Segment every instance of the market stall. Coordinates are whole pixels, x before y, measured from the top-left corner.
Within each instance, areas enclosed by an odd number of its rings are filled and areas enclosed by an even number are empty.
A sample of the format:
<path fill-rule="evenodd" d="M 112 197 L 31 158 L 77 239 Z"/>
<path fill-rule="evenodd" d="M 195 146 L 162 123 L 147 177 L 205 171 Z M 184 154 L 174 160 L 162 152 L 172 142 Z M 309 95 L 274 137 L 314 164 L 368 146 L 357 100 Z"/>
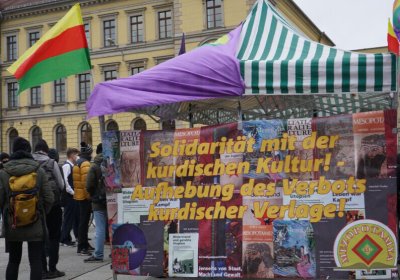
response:
<path fill-rule="evenodd" d="M 184 54 L 134 76 L 97 84 L 87 103 L 89 117 L 133 111 L 156 116 L 161 120 L 178 119 L 209 126 L 171 131 L 112 131 L 103 133 L 104 166 L 108 190 L 108 213 L 113 232 L 112 258 L 114 272 L 135 275 L 194 277 L 271 278 L 278 277 L 325 278 L 347 278 L 351 273 L 359 277 L 396 276 L 397 249 L 396 178 L 397 133 L 397 82 L 396 57 L 390 54 L 360 54 L 322 45 L 307 39 L 276 11 L 267 0 L 259 0 L 244 23 L 214 43 Z"/>

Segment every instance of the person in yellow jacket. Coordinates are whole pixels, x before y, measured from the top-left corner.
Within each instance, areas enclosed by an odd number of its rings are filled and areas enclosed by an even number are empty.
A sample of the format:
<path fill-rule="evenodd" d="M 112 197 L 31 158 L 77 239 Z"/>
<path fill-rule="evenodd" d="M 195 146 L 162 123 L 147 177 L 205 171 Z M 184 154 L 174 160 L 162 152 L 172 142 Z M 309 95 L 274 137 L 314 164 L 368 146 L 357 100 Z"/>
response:
<path fill-rule="evenodd" d="M 78 239 L 77 254 L 85 256 L 91 255 L 91 251 L 93 251 L 93 247 L 89 244 L 88 239 L 88 231 L 90 215 L 92 210 L 91 207 L 91 203 L 89 194 L 86 189 L 86 179 L 88 172 L 90 168 L 90 163 L 92 156 L 93 149 L 91 145 L 82 141 L 80 151 L 80 157 L 77 162 L 73 169 L 74 199 L 78 202 L 79 208 L 79 220 Z"/>

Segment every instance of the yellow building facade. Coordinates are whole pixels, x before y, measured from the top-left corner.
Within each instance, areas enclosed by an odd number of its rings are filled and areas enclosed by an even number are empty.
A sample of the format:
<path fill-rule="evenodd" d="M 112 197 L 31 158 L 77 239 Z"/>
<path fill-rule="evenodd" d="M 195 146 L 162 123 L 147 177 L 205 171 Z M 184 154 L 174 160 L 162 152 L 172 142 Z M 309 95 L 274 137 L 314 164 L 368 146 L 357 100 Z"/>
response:
<path fill-rule="evenodd" d="M 78 147 L 81 140 L 95 145 L 100 142 L 100 130 L 98 118 L 87 120 L 85 102 L 95 84 L 103 81 L 130 76 L 170 59 L 178 54 L 181 44 L 182 33 L 185 33 L 187 51 L 218 38 L 233 29 L 245 19 L 255 0 L 80 0 L 93 69 L 89 72 L 75 75 L 27 90 L 17 96 L 17 82 L 6 70 L 10 65 L 59 20 L 76 1 L 65 0 L 49 1 L 32 1 L 28 4 L 8 8 L 2 11 L 2 19 L 0 23 L 1 69 L 1 150 L 8 152 L 12 149 L 11 144 L 16 135 L 26 138 L 34 145 L 39 138 L 45 139 L 51 147 L 55 147 L 63 154 L 67 147 Z M 304 13 L 291 1 L 271 1 L 284 16 L 309 38 L 333 46 L 332 41 L 312 23 Z M 123 113 L 105 116 L 107 130 L 152 129 L 161 129 L 171 125 L 171 121 L 163 123 L 150 116 L 133 113 Z M 187 127 L 187 123 L 176 121 L 175 128 Z"/>

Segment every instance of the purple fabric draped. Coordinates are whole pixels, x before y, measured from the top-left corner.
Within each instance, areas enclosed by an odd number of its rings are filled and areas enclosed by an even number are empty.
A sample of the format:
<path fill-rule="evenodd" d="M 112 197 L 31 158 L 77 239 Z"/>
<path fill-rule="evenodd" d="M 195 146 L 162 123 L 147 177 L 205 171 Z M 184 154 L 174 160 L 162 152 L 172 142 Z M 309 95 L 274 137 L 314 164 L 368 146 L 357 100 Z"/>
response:
<path fill-rule="evenodd" d="M 229 40 L 222 40 L 222 44 L 206 45 L 195 49 L 185 54 L 181 55 L 136 75 L 111 81 L 103 82 L 96 85 L 86 104 L 89 119 L 91 117 L 128 111 L 144 107 L 188 101 L 193 101 L 211 98 L 241 96 L 244 92 L 244 83 L 240 73 L 239 62 L 235 54 L 241 31 L 241 25 L 228 34 Z"/>

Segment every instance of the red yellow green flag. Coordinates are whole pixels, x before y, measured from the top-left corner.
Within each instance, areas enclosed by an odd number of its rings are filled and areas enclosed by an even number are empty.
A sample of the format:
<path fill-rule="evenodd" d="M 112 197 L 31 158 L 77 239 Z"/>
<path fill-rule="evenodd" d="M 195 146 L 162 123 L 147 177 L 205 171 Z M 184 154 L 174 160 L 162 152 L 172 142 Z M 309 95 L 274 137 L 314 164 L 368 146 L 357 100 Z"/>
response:
<path fill-rule="evenodd" d="M 13 64 L 7 69 L 11 74 L 15 76 L 19 83 L 19 93 L 28 88 L 40 85 L 40 84 L 83 72 L 89 70 L 91 67 L 90 57 L 81 14 L 80 5 L 76 3 L 62 19 L 47 32 Z"/>
<path fill-rule="evenodd" d="M 388 48 L 389 52 L 391 52 L 397 55 L 399 55 L 399 42 L 395 33 L 393 29 L 393 27 L 389 18 L 388 25 L 388 33 L 387 37 L 388 43 Z"/>

